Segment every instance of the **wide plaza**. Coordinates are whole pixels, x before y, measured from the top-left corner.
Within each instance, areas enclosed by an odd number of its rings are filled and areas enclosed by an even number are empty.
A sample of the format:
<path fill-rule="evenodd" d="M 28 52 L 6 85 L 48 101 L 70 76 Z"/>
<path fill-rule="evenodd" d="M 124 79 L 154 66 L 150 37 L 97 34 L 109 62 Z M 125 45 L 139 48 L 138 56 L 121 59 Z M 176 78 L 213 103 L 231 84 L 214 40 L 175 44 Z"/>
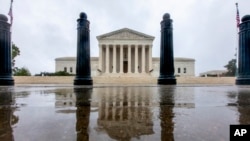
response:
<path fill-rule="evenodd" d="M 47 140 L 59 141 L 66 140 L 76 141 L 85 140 L 93 141 L 128 140 L 141 140 L 188 141 L 186 140 L 198 141 L 202 140 L 209 141 L 214 140 L 229 141 L 229 127 L 233 124 L 250 124 L 250 104 L 249 86 L 223 85 L 172 85 L 168 86 L 151 84 L 152 85 L 114 85 L 73 86 L 68 84 L 52 85 L 41 85 L 19 84 L 21 85 L 0 87 L 0 140 L 10 141 L 11 140 L 19 141 L 30 140 L 42 141 Z"/>

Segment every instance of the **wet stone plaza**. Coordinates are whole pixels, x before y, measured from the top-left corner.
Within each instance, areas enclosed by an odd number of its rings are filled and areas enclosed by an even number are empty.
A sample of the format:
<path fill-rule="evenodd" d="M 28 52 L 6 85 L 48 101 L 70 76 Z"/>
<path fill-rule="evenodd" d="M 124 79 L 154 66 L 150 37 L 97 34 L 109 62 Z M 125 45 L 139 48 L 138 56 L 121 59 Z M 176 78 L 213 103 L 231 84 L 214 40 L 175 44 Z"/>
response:
<path fill-rule="evenodd" d="M 150 85 L 146 86 L 134 85 L 109 86 L 105 85 L 83 86 L 69 86 L 51 85 L 47 86 L 39 85 L 19 85 L 12 87 L 0 87 L 0 140 L 3 141 L 98 141 L 135 141 L 139 140 L 146 141 L 229 141 L 229 127 L 233 124 L 250 124 L 250 86 L 220 85 L 182 85 L 172 86 Z"/>

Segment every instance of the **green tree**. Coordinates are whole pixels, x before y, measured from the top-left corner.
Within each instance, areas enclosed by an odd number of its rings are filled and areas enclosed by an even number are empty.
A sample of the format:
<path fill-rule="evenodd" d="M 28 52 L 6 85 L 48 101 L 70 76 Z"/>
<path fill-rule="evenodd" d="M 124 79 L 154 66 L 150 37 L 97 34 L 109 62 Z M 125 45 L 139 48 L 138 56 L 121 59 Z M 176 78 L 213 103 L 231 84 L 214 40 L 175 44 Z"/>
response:
<path fill-rule="evenodd" d="M 20 51 L 18 47 L 13 43 L 12 44 L 12 70 L 15 71 L 19 68 L 15 67 L 15 58 L 20 55 Z"/>
<path fill-rule="evenodd" d="M 21 68 L 16 68 L 16 69 L 13 74 L 15 75 L 13 76 L 31 76 L 31 74 L 29 70 L 27 68 L 23 67 Z"/>
<path fill-rule="evenodd" d="M 225 76 L 235 76 L 236 74 L 237 67 L 236 66 L 236 59 L 233 59 L 229 61 L 227 65 L 223 66 L 226 68 L 227 68 L 227 73 L 226 71 Z"/>
<path fill-rule="evenodd" d="M 59 71 L 57 72 L 56 72 L 52 75 L 57 76 L 69 76 L 72 75 L 67 72 L 63 71 Z"/>

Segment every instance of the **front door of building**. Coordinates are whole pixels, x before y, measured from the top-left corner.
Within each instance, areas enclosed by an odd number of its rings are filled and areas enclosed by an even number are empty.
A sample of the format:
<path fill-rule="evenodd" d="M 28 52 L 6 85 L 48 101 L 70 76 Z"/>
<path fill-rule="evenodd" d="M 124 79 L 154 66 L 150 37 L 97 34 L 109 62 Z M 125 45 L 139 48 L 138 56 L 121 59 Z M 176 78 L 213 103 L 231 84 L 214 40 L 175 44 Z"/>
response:
<path fill-rule="evenodd" d="M 124 61 L 123 66 L 123 72 L 126 73 L 128 72 L 128 61 Z"/>

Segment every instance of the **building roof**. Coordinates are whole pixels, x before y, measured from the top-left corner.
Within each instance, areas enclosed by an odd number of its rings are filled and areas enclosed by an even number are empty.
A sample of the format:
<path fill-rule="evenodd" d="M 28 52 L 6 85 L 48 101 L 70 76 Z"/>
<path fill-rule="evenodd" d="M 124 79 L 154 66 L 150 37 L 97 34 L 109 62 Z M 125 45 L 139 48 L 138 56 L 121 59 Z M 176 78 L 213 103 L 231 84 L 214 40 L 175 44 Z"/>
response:
<path fill-rule="evenodd" d="M 98 40 L 107 39 L 118 39 L 122 40 L 123 39 L 128 40 L 126 39 L 134 40 L 147 39 L 154 40 L 155 36 L 154 38 L 153 36 L 142 33 L 128 28 L 124 28 L 117 30 L 104 34 L 100 35 L 96 37 Z"/>
<path fill-rule="evenodd" d="M 192 62 L 190 61 L 194 62 L 196 60 L 192 58 L 176 57 L 175 56 L 174 61 L 178 61 L 185 62 L 185 61 Z M 152 57 L 153 61 L 160 61 L 160 57 L 153 57 L 153 59 Z"/>
<path fill-rule="evenodd" d="M 176 60 L 174 61 L 195 61 L 195 59 L 191 58 L 177 57 L 173 58 Z"/>
<path fill-rule="evenodd" d="M 76 57 L 58 57 L 60 58 L 56 58 L 55 61 L 76 61 Z M 186 61 L 190 62 L 191 61 L 195 61 L 195 59 L 191 58 L 176 57 L 175 56 L 174 61 L 180 61 L 185 62 Z M 98 61 L 99 59 L 99 57 L 91 57 L 91 60 L 94 61 Z M 155 61 L 160 61 L 160 58 L 158 57 L 153 57 L 152 60 Z"/>
<path fill-rule="evenodd" d="M 219 75 L 227 72 L 227 70 L 211 70 L 209 71 L 205 71 L 207 72 L 200 73 L 200 76 L 205 75 Z"/>
<path fill-rule="evenodd" d="M 76 57 L 58 57 L 60 58 L 56 58 L 55 61 L 76 61 Z M 100 57 L 91 57 L 91 60 L 94 61 L 98 61 L 98 58 Z"/>
<path fill-rule="evenodd" d="M 58 57 L 60 58 L 55 58 L 55 61 L 75 61 L 76 59 L 76 57 Z"/>

